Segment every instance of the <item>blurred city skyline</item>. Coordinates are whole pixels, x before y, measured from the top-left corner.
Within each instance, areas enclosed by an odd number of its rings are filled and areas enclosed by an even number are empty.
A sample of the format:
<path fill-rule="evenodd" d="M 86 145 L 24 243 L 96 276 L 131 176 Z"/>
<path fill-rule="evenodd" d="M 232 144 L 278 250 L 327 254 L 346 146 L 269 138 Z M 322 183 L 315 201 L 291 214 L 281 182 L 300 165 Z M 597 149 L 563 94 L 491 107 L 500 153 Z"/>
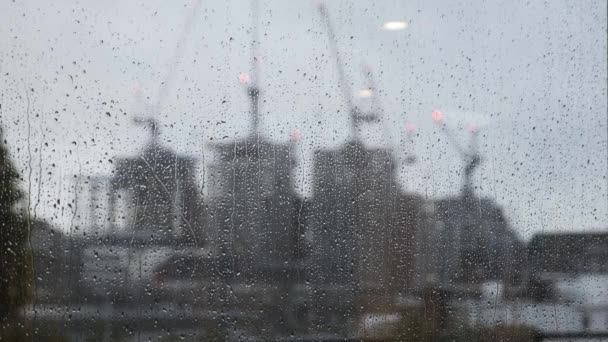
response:
<path fill-rule="evenodd" d="M 437 198 L 459 192 L 461 183 L 461 160 L 431 119 L 432 110 L 441 110 L 463 145 L 467 143 L 466 125 L 472 120 L 480 126 L 480 146 L 483 162 L 473 179 L 479 195 L 495 198 L 520 236 L 528 238 L 538 231 L 602 228 L 608 220 L 606 66 L 606 3 L 601 1 L 567 1 L 527 4 L 523 2 L 471 6 L 391 2 L 381 3 L 334 1 L 326 3 L 335 24 L 339 46 L 354 92 L 366 87 L 360 65 L 369 64 L 374 70 L 388 135 L 381 124 L 369 125 L 363 137 L 369 146 L 391 146 L 402 161 L 406 152 L 414 149 L 419 162 L 412 166 L 398 164 L 401 186 L 428 198 Z M 2 122 L 16 166 L 25 179 L 21 187 L 30 188 L 31 203 L 41 202 L 36 214 L 65 230 L 73 209 L 59 211 L 50 205 L 60 199 L 64 204 L 74 198 L 72 175 L 110 175 L 115 157 L 133 155 L 144 147 L 149 133 L 132 124 L 132 118 L 141 113 L 132 89 L 136 85 L 154 103 L 161 80 L 165 77 L 190 4 L 153 1 L 131 3 L 58 1 L 50 3 L 1 3 L 0 20 L 9 24 L 0 29 L 0 43 L 6 47 L 0 54 Z M 348 140 L 347 117 L 327 36 L 313 2 L 261 1 L 260 41 L 261 135 L 274 141 L 288 141 L 293 128 L 301 130 L 295 187 L 305 196 L 311 195 L 310 171 L 313 150 L 336 147 Z M 202 1 L 175 77 L 159 117 L 162 142 L 178 152 L 199 159 L 198 181 L 203 182 L 204 168 L 212 158 L 211 150 L 202 147 L 212 141 L 228 142 L 249 134 L 248 97 L 237 76 L 250 70 L 250 3 Z M 405 20 L 409 25 L 405 31 L 389 32 L 379 30 L 385 20 Z M 417 125 L 413 146 L 406 141 L 406 123 Z M 30 111 L 27 116 L 26 88 L 29 92 Z M 356 99 L 365 109 L 370 99 Z"/>

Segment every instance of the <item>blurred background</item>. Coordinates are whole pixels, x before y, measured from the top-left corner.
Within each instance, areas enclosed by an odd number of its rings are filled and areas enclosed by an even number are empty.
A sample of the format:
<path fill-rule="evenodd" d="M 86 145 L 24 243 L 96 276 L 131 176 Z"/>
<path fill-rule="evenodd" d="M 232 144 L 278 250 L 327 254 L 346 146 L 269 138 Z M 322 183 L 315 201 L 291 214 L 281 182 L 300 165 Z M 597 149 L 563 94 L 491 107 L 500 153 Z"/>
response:
<path fill-rule="evenodd" d="M 8 1 L 0 4 L 0 119 L 2 144 L 0 149 L 1 281 L 0 318 L 7 339 L 70 340 L 471 340 L 529 340 L 551 338 L 608 339 L 608 267 L 608 140 L 606 3 L 602 1 L 502 2 L 448 1 L 159 1 Z"/>

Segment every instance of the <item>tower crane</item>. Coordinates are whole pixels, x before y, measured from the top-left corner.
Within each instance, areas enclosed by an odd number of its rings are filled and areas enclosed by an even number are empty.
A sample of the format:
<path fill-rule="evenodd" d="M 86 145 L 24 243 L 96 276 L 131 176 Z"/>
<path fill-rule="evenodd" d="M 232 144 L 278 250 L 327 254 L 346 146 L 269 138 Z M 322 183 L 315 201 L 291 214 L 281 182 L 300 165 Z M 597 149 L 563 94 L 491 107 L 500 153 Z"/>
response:
<path fill-rule="evenodd" d="M 478 146 L 477 140 L 479 132 L 477 127 L 473 126 L 468 127 L 471 135 L 470 147 L 465 150 L 455 137 L 451 129 L 447 125 L 443 119 L 443 114 L 437 110 L 432 113 L 433 120 L 437 123 L 448 140 L 457 151 L 464 163 L 463 180 L 461 191 L 461 196 L 464 198 L 471 198 L 473 195 L 472 176 L 476 168 L 478 167 L 482 160 L 478 150 Z"/>
<path fill-rule="evenodd" d="M 340 52 L 339 51 L 335 34 L 328 11 L 323 3 L 318 5 L 318 10 L 321 17 L 325 24 L 329 40 L 329 46 L 331 51 L 334 56 L 339 79 L 339 85 L 348 111 L 350 115 L 351 136 L 354 141 L 359 141 L 359 122 L 373 122 L 378 120 L 378 116 L 372 113 L 366 114 L 362 113 L 353 103 L 352 96 L 352 91 L 350 86 L 347 81 Z"/>
<path fill-rule="evenodd" d="M 134 117 L 133 122 L 137 125 L 147 126 L 151 131 L 150 135 L 152 143 L 156 143 L 159 135 L 159 127 L 157 118 L 161 111 L 162 107 L 176 76 L 178 66 L 183 56 L 186 44 L 194 25 L 194 21 L 201 5 L 201 0 L 193 0 L 186 17 L 184 24 L 183 30 L 178 38 L 175 50 L 173 54 L 168 68 L 159 86 L 158 95 L 156 101 L 151 103 L 144 99 L 141 88 L 137 85 L 134 88 L 136 99 L 140 107 L 143 107 L 143 117 Z"/>
<path fill-rule="evenodd" d="M 392 144 L 392 139 L 390 131 L 387 125 L 386 120 L 382 120 L 385 114 L 384 109 L 380 101 L 377 91 L 377 87 L 374 76 L 372 67 L 368 64 L 362 64 L 362 71 L 366 79 L 367 89 L 370 93 L 372 109 L 372 114 L 377 111 L 377 115 L 381 117 L 382 124 L 385 135 Z M 407 123 L 405 129 L 407 139 L 405 143 L 410 145 L 411 148 L 415 142 L 413 138 L 416 128 L 416 126 L 412 123 Z M 409 165 L 416 163 L 416 156 L 413 152 L 413 148 L 410 152 L 405 149 L 405 163 Z"/>
<path fill-rule="evenodd" d="M 250 73 L 242 72 L 239 76 L 240 83 L 247 86 L 247 94 L 250 100 L 250 113 L 251 127 L 250 136 L 256 139 L 259 135 L 259 104 L 260 90 L 258 84 L 258 78 L 259 70 L 258 66 L 259 62 L 258 50 L 259 40 L 259 31 L 258 27 L 259 17 L 259 0 L 252 0 L 251 7 L 251 40 L 250 51 L 251 55 L 250 64 Z"/>

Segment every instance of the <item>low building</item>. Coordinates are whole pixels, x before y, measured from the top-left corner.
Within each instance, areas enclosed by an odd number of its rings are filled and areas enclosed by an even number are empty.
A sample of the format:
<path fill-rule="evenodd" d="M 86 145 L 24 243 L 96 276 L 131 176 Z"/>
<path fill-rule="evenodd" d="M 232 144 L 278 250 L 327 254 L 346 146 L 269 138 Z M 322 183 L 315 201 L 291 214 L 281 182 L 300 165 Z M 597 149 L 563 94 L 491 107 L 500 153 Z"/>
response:
<path fill-rule="evenodd" d="M 608 237 L 608 233 L 594 233 L 585 232 L 581 233 L 547 233 L 535 235 L 528 244 L 528 255 L 530 266 L 530 273 L 537 276 L 555 274 L 569 274 L 573 275 L 588 274 L 608 274 Z"/>

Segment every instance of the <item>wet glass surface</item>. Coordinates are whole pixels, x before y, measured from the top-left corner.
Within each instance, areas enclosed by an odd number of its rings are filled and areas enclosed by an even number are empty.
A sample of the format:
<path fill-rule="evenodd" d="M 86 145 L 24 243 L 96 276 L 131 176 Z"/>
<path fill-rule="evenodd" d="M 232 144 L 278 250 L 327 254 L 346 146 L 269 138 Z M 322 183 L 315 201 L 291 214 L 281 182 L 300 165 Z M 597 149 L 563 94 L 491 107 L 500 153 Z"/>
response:
<path fill-rule="evenodd" d="M 473 1 L 202 1 L 14 1 L 0 2 L 0 200 L 0 340 L 99 341 L 361 341 L 591 341 L 608 339 L 608 195 L 607 12 L 606 1 L 521 1 L 480 3 Z"/>

